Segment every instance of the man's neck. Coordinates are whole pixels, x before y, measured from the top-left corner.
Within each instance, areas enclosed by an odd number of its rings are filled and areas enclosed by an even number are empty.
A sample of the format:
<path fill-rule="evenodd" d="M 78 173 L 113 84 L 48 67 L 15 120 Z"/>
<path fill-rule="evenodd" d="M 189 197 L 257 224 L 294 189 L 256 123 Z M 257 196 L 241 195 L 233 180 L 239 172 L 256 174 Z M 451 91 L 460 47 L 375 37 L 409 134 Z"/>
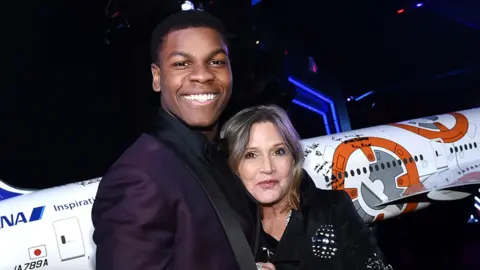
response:
<path fill-rule="evenodd" d="M 182 119 L 173 114 L 162 105 L 162 109 L 168 114 L 182 122 L 182 123 L 190 129 L 199 132 L 204 135 L 209 142 L 213 141 L 216 139 L 218 127 L 218 121 L 211 125 L 206 127 L 194 127 L 190 126 Z"/>
<path fill-rule="evenodd" d="M 207 139 L 210 142 L 215 140 L 216 138 L 218 127 L 217 123 L 216 125 L 208 130 L 199 129 L 198 131 L 204 135 Z M 196 130 L 195 127 L 194 130 Z"/>

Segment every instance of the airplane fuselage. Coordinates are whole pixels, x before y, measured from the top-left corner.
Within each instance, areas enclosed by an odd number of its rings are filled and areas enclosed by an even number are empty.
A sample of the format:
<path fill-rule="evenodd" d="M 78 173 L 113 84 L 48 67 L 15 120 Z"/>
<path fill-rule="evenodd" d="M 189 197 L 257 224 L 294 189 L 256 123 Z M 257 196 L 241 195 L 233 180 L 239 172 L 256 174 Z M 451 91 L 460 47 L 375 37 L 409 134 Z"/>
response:
<path fill-rule="evenodd" d="M 94 269 L 94 258 L 95 246 L 92 239 L 93 228 L 91 220 L 91 210 L 95 195 L 99 184 L 100 178 L 90 180 L 49 189 L 41 190 L 25 195 L 12 198 L 7 201 L 11 203 L 0 203 L 0 238 L 2 242 L 0 249 L 1 258 L 0 263 L 0 270 L 12 269 L 19 270 L 43 268 L 54 269 L 64 269 L 81 270 Z"/>
<path fill-rule="evenodd" d="M 419 119 L 304 140 L 305 160 L 304 168 L 314 180 L 318 188 L 325 189 L 345 190 L 350 196 L 358 212 L 367 223 L 392 217 L 426 207 L 431 202 L 419 201 L 404 202 L 399 199 L 420 194 L 430 195 L 433 191 L 447 189 L 463 183 L 480 183 L 480 137 L 477 132 L 480 121 L 480 108 L 454 113 Z M 94 179 L 38 191 L 28 191 L 15 189 L 0 182 L 0 200 L 9 198 L 0 202 L 0 270 L 18 270 L 46 268 L 51 269 L 93 270 L 95 262 L 95 245 L 92 240 L 93 227 L 91 220 L 91 210 L 101 178 Z M 429 196 L 431 200 L 454 199 L 449 194 L 438 193 L 437 197 Z"/>

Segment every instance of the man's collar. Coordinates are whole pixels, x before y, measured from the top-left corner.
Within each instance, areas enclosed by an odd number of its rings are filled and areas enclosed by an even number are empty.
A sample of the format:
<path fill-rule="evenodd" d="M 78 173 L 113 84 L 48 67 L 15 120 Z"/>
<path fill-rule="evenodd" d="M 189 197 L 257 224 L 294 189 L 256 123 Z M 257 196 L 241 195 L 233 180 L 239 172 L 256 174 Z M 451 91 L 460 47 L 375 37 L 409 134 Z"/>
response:
<path fill-rule="evenodd" d="M 155 126 L 155 133 L 158 133 L 159 130 L 171 130 L 177 134 L 178 140 L 193 150 L 198 155 L 203 156 L 213 154 L 213 153 L 225 150 L 223 143 L 213 142 L 209 142 L 206 136 L 200 132 L 192 129 L 183 121 L 179 118 L 169 113 L 162 108 L 159 108 Z"/>

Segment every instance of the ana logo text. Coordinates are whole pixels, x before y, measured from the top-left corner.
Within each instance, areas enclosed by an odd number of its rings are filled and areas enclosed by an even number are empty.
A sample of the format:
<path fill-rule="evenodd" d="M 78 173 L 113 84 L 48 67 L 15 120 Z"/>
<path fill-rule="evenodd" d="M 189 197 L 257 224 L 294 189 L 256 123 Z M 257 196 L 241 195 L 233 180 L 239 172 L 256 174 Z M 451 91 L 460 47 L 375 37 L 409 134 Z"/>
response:
<path fill-rule="evenodd" d="M 27 223 L 36 221 L 42 219 L 45 206 L 39 206 L 41 207 L 36 207 L 32 209 L 31 213 L 27 212 L 26 213 L 22 212 L 15 213 L 8 215 L 0 216 L 0 229 L 2 229 L 8 227 L 12 227 L 18 225 L 22 223 Z"/>

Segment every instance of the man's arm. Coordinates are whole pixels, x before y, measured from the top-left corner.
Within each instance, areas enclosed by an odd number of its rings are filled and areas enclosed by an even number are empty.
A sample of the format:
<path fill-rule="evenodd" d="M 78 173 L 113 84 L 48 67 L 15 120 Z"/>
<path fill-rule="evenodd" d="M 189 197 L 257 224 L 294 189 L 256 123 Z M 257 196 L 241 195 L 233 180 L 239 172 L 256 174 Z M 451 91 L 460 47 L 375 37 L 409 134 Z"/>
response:
<path fill-rule="evenodd" d="M 97 246 L 96 257 L 96 270 L 130 270 L 134 269 L 149 270 L 156 270 L 167 269 L 171 259 L 176 223 L 174 204 L 168 197 L 166 190 L 158 188 L 148 175 L 135 167 L 123 165 L 111 168 L 101 181 L 92 210 L 92 220 L 94 228 L 93 240 Z"/>
<path fill-rule="evenodd" d="M 342 196 L 339 205 L 341 205 L 341 215 L 343 215 L 343 223 L 340 231 L 344 233 L 346 244 L 343 253 L 343 259 L 347 269 L 355 269 L 390 270 L 392 269 L 390 265 L 385 265 L 382 254 L 370 229 L 358 214 L 350 198 L 346 192 L 341 192 Z"/>

